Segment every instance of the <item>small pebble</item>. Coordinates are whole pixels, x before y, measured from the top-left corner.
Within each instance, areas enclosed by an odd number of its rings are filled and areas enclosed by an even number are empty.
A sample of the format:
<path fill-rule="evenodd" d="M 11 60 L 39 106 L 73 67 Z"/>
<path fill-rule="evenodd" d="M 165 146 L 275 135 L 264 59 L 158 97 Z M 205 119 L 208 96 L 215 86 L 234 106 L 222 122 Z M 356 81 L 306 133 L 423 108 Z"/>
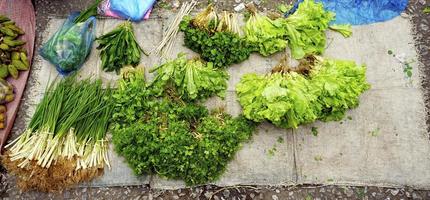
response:
<path fill-rule="evenodd" d="M 274 195 L 272 195 L 272 199 L 275 200 L 279 200 L 278 196 Z"/>

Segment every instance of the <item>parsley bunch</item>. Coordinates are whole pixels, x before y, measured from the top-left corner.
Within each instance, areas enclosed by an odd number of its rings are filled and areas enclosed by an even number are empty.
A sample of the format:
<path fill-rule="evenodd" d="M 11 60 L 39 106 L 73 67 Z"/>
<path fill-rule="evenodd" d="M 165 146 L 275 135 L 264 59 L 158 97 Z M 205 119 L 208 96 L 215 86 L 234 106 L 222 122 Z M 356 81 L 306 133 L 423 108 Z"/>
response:
<path fill-rule="evenodd" d="M 163 97 L 158 97 L 151 87 L 147 86 L 143 77 L 143 71 L 136 70 L 127 72 L 119 83 L 119 87 L 113 96 L 115 104 L 112 126 L 113 141 L 116 151 L 125 158 L 136 174 L 154 174 L 173 179 L 182 179 L 189 185 L 201 184 L 216 180 L 224 171 L 228 163 L 240 148 L 242 143 L 250 138 L 255 128 L 254 123 L 242 117 L 234 118 L 220 110 L 210 113 L 205 107 L 195 103 L 186 103 L 177 95 L 175 87 L 170 88 L 171 92 Z"/>
<path fill-rule="evenodd" d="M 214 11 L 212 6 L 209 6 L 206 10 L 199 14 L 193 19 L 186 17 L 184 19 L 180 24 L 180 29 L 185 35 L 184 40 L 187 47 L 200 54 L 203 59 L 214 64 L 215 67 L 223 68 L 233 64 L 239 63 L 249 58 L 252 51 L 252 49 L 248 43 L 240 35 L 240 30 L 237 24 L 237 17 L 235 14 L 224 12 L 220 18 L 218 16 Z"/>

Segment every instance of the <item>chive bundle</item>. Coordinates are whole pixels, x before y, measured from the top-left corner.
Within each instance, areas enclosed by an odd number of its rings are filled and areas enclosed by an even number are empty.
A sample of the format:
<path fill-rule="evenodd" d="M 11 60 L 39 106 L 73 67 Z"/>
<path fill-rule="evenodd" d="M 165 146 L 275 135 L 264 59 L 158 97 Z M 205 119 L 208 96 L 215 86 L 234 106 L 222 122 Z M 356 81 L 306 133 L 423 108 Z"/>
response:
<path fill-rule="evenodd" d="M 111 114 L 111 104 L 109 98 L 111 90 L 102 88 L 101 80 L 93 81 L 88 79 L 78 82 L 75 76 L 71 76 L 50 87 L 42 100 L 38 105 L 26 131 L 16 139 L 6 146 L 7 150 L 3 162 L 8 170 L 18 176 L 21 189 L 36 189 L 44 191 L 60 190 L 67 186 L 86 180 L 90 180 L 101 173 L 105 164 L 110 167 L 107 155 L 107 142 L 105 138 L 108 127 L 108 121 Z M 36 173 L 48 174 L 46 176 L 32 176 Z"/>

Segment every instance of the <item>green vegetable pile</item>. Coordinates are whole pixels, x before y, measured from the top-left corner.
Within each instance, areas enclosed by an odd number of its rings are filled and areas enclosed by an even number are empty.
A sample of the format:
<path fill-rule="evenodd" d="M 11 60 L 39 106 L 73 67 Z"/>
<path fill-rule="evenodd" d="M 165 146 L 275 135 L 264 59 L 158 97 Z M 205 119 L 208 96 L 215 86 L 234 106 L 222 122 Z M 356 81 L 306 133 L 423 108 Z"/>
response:
<path fill-rule="evenodd" d="M 141 57 L 142 49 L 136 41 L 131 22 L 126 21 L 110 32 L 104 35 L 97 38 L 99 45 L 97 49 L 101 50 L 100 55 L 102 62 L 102 67 L 104 71 L 108 72 L 115 71 L 118 73 L 122 67 L 129 65 L 135 66 L 139 64 Z"/>
<path fill-rule="evenodd" d="M 247 74 L 243 76 L 240 82 L 236 87 L 239 101 L 242 106 L 245 117 L 256 122 L 267 120 L 279 127 L 286 128 L 296 128 L 301 124 L 311 123 L 317 120 L 329 121 L 332 120 L 339 120 L 344 117 L 346 110 L 357 107 L 359 103 L 359 96 L 370 87 L 366 80 L 365 76 L 366 68 L 363 66 L 357 66 L 353 61 L 327 60 L 316 57 L 310 57 L 297 68 L 293 68 L 285 67 L 285 64 L 275 67 L 272 73 L 268 75 Z"/>
<path fill-rule="evenodd" d="M 265 57 L 284 50 L 288 45 L 291 50 L 293 59 L 301 59 L 308 55 L 321 54 L 324 52 L 326 44 L 326 38 L 325 31 L 330 28 L 335 31 L 339 32 L 346 37 L 348 37 L 352 34 L 351 30 L 351 26 L 345 25 L 336 25 L 329 27 L 329 23 L 335 19 L 335 14 L 325 10 L 322 3 L 315 3 L 314 0 L 305 0 L 299 4 L 298 8 L 293 14 L 286 18 L 271 19 L 258 13 L 255 8 L 251 7 L 247 9 L 252 13 L 244 28 L 245 33 L 245 37 L 248 43 L 253 46 L 253 50 L 258 52 Z"/>
<path fill-rule="evenodd" d="M 289 46 L 292 53 L 292 57 L 296 59 L 300 59 L 308 55 L 317 54 L 321 54 L 324 52 L 326 43 L 326 37 L 325 32 L 329 27 L 330 22 L 335 19 L 335 14 L 331 12 L 325 10 L 322 3 L 315 3 L 314 0 L 305 0 L 299 4 L 298 9 L 293 14 L 286 18 L 287 24 L 289 24 L 292 28 L 288 30 L 288 34 Z"/>
<path fill-rule="evenodd" d="M 211 5 L 193 19 L 186 17 L 184 19 L 180 24 L 180 29 L 185 35 L 184 40 L 187 47 L 196 52 L 199 53 L 204 60 L 213 63 L 215 67 L 222 68 L 237 63 L 239 63 L 249 58 L 252 50 L 248 43 L 240 36 L 240 30 L 237 23 L 237 18 L 236 14 L 229 13 L 225 12 L 219 17 Z"/>
<path fill-rule="evenodd" d="M 151 72 L 157 71 L 157 75 L 152 83 L 153 88 L 161 93 L 167 88 L 172 86 L 177 88 L 178 95 L 183 99 L 187 100 L 204 99 L 211 96 L 216 95 L 223 98 L 225 97 L 225 91 L 227 88 L 227 81 L 229 77 L 227 73 L 222 70 L 214 69 L 212 62 L 206 63 L 198 59 L 187 60 L 185 54 L 179 54 L 177 59 L 165 63 L 151 70 Z"/>
<path fill-rule="evenodd" d="M 253 7 L 248 7 L 251 14 L 244 27 L 245 36 L 246 40 L 253 48 L 253 50 L 258 52 L 264 56 L 268 56 L 278 52 L 282 51 L 286 48 L 288 43 L 286 39 L 288 35 L 288 24 L 286 24 L 284 18 L 280 18 L 273 20 L 266 16 L 262 15 Z"/>
<path fill-rule="evenodd" d="M 177 95 L 175 87 L 170 88 L 169 94 L 161 97 L 157 95 L 158 91 L 153 91 L 152 87 L 146 84 L 143 71 L 137 68 L 125 72 L 119 83 L 119 87 L 113 96 L 115 103 L 114 113 L 112 119 L 112 133 L 116 151 L 125 158 L 136 174 L 154 174 L 173 179 L 182 179 L 189 185 L 201 184 L 216 180 L 224 171 L 228 162 L 234 157 L 235 152 L 239 150 L 242 142 L 247 141 L 251 136 L 255 128 L 255 124 L 242 116 L 234 118 L 220 110 L 210 112 L 203 106 L 193 103 L 186 103 Z"/>

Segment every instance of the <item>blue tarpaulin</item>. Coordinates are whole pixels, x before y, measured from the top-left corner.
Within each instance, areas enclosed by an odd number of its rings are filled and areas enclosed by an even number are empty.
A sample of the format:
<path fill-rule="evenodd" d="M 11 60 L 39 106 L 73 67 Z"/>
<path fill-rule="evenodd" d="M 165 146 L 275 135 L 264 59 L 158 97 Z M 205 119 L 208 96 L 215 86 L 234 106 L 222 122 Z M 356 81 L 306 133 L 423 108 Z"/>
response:
<path fill-rule="evenodd" d="M 406 8 L 408 4 L 408 0 L 315 0 L 323 3 L 326 9 L 336 13 L 336 21 L 333 22 L 333 24 L 345 24 L 358 25 L 367 24 L 386 21 L 400 15 Z M 293 9 L 285 15 L 287 16 L 292 13 L 297 9 L 297 5 L 304 0 L 299 0 L 295 5 Z"/>

